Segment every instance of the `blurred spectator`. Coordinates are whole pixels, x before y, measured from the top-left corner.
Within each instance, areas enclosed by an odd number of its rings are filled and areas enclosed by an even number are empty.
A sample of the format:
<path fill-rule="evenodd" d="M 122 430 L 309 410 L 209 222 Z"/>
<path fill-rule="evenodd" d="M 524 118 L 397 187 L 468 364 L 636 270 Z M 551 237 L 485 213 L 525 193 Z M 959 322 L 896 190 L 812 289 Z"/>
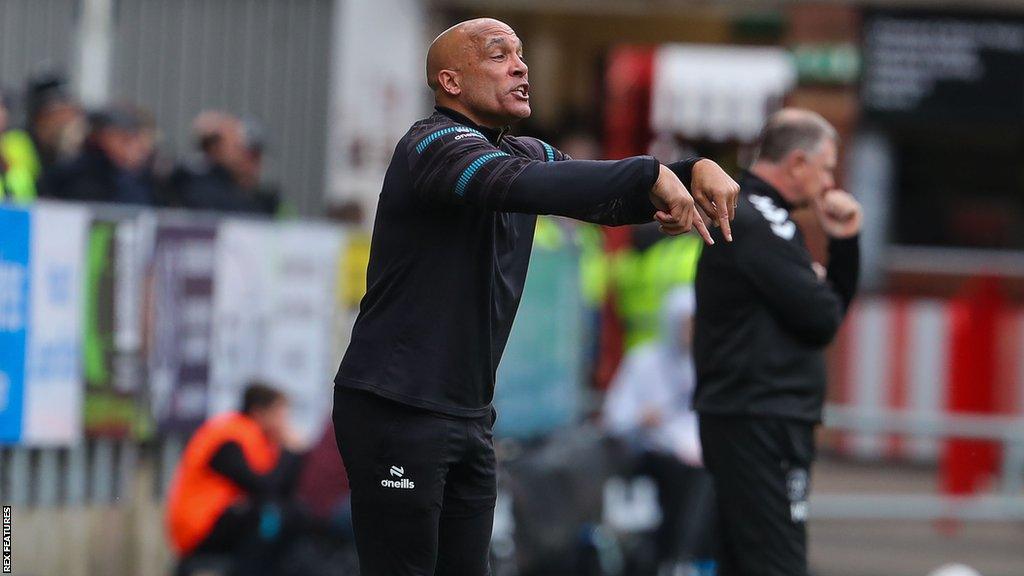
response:
<path fill-rule="evenodd" d="M 144 205 L 156 204 L 154 180 L 147 169 L 153 150 L 153 123 L 142 110 L 126 105 L 117 105 L 89 114 L 89 133 L 80 155 L 72 161 L 60 164 L 44 177 L 41 187 L 46 195 L 68 200 L 110 202 Z"/>
<path fill-rule="evenodd" d="M 666 237 L 659 231 L 657 222 L 631 227 L 632 245 L 611 255 L 610 267 L 611 285 L 616 299 L 614 308 L 624 324 L 624 348 L 628 351 L 639 345 L 655 340 L 660 333 L 659 320 L 666 295 L 676 287 L 693 285 L 697 263 L 703 244 L 700 237 L 694 234 Z"/>
<path fill-rule="evenodd" d="M 257 383 L 248 386 L 244 393 L 241 411 L 214 417 L 195 432 L 184 451 L 169 492 L 167 514 L 167 524 L 172 545 L 181 559 L 178 574 L 189 574 L 190 559 L 205 554 L 229 554 L 233 560 L 233 574 L 275 574 L 275 562 L 303 527 L 303 516 L 291 500 L 298 476 L 300 459 L 296 451 L 297 442 L 288 422 L 288 403 L 286 397 L 275 389 Z"/>
<path fill-rule="evenodd" d="M 256 122 L 251 120 L 244 121 L 231 114 L 215 111 L 208 111 L 200 114 L 193 123 L 193 134 L 201 155 L 199 160 L 179 167 L 171 177 L 169 184 L 173 203 L 189 208 L 228 212 L 273 215 L 278 213 L 280 206 L 279 193 L 263 185 L 261 180 L 265 145 L 262 130 Z"/>
<path fill-rule="evenodd" d="M 692 287 L 675 289 L 666 299 L 661 316 L 662 328 L 661 338 L 636 347 L 627 354 L 609 389 L 604 406 L 604 423 L 609 432 L 624 439 L 634 449 L 637 460 L 636 473 L 651 477 L 657 485 L 662 520 L 655 536 L 657 557 L 662 569 L 681 561 L 705 560 L 713 556 L 710 536 L 713 526 L 713 496 L 710 476 L 703 470 L 697 418 L 690 403 L 695 383 L 694 365 L 691 350 L 695 301 Z"/>
<path fill-rule="evenodd" d="M 14 139 L 9 141 L 4 137 L 8 127 L 10 109 L 4 94 L 0 92 L 0 202 L 12 202 L 20 204 L 27 204 L 34 200 L 36 193 L 35 180 L 29 170 L 23 165 L 16 162 L 17 152 Z"/>
<path fill-rule="evenodd" d="M 57 164 L 75 157 L 79 152 L 86 130 L 85 118 L 81 108 L 66 91 L 64 78 L 54 74 L 44 74 L 29 80 L 26 92 L 28 123 L 26 129 L 10 130 L 3 135 L 0 143 L 9 164 L 25 171 L 37 182 Z"/>

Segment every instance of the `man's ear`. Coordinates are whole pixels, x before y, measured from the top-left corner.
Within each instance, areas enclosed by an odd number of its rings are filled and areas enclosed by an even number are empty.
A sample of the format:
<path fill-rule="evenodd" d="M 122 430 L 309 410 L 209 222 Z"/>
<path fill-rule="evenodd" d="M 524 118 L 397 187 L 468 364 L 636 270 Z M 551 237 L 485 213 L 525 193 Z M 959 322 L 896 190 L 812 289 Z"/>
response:
<path fill-rule="evenodd" d="M 438 82 L 441 89 L 450 96 L 458 96 L 461 92 L 461 78 L 458 72 L 451 70 L 443 70 L 438 73 Z"/>
<path fill-rule="evenodd" d="M 791 176 L 796 177 L 802 175 L 808 164 L 808 155 L 806 151 L 799 149 L 797 149 L 792 151 L 787 155 L 785 160 L 787 171 Z"/>

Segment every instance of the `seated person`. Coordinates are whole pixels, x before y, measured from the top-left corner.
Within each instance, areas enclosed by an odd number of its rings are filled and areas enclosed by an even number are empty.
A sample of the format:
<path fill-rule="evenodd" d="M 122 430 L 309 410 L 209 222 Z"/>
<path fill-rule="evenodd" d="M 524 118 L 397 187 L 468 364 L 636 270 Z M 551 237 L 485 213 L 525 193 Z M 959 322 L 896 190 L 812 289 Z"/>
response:
<path fill-rule="evenodd" d="M 696 414 L 691 405 L 695 376 L 691 347 L 695 301 L 692 286 L 674 289 L 666 298 L 662 318 L 662 334 L 659 340 L 634 347 L 625 357 L 609 388 L 603 408 L 603 423 L 609 432 L 627 442 L 637 458 L 636 473 L 651 477 L 657 486 L 662 521 L 655 535 L 657 560 L 663 566 L 676 562 L 710 558 L 712 554 L 713 496 L 709 477 L 703 466 Z"/>
<path fill-rule="evenodd" d="M 178 573 L 184 573 L 189 558 L 201 554 L 228 554 L 233 560 L 233 574 L 274 574 L 274 563 L 304 523 L 303 515 L 290 499 L 298 476 L 300 459 L 295 449 L 297 442 L 288 422 L 288 401 L 280 391 L 255 382 L 245 389 L 241 410 L 213 417 L 196 431 L 185 448 L 169 492 L 166 521 L 172 545 L 181 560 Z"/>

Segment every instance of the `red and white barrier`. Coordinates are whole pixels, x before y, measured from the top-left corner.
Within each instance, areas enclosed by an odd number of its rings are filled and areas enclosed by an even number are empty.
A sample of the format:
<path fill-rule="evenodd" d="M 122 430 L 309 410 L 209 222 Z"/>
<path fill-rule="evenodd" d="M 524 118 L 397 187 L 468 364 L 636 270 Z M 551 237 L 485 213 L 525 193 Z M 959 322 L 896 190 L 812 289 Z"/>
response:
<path fill-rule="evenodd" d="M 972 338 L 954 338 L 955 327 L 973 312 L 959 301 L 892 297 L 862 298 L 854 304 L 830 353 L 830 402 L 859 411 L 904 411 L 927 415 L 950 413 L 955 364 L 977 351 L 964 349 L 974 344 Z M 995 409 L 992 413 L 1016 415 L 1024 412 L 1024 309 L 1006 308 L 999 312 L 997 323 L 995 381 L 991 383 Z M 842 454 L 869 459 L 891 458 L 933 462 L 940 456 L 942 441 L 930 438 L 906 438 L 889 434 L 839 432 L 835 434 L 833 447 Z"/>

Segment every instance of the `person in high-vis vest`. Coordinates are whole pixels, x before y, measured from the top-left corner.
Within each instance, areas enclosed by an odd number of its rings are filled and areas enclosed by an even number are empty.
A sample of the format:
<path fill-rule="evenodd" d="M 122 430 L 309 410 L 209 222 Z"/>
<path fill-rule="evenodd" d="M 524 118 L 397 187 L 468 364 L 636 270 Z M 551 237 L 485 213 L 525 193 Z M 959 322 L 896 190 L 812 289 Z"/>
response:
<path fill-rule="evenodd" d="M 56 166 L 77 157 L 87 132 L 87 123 L 83 109 L 66 90 L 66 81 L 61 76 L 50 73 L 43 73 L 30 78 L 25 90 L 26 124 L 23 128 L 0 129 L 0 155 L 6 164 L 16 175 L 13 184 L 9 184 L 5 197 L 21 203 L 27 202 L 29 197 L 53 195 L 42 181 Z M 30 192 L 28 185 L 29 177 L 32 183 Z"/>
<path fill-rule="evenodd" d="M 27 138 L 19 138 L 18 134 L 24 133 L 7 131 L 9 114 L 9 110 L 4 99 L 4 95 L 0 93 L 0 203 L 7 202 L 25 205 L 32 202 L 36 196 L 35 178 L 30 170 L 17 160 L 29 153 L 34 154 L 34 149 L 31 148 L 31 141 Z"/>
<path fill-rule="evenodd" d="M 614 293 L 616 310 L 624 325 L 624 347 L 627 352 L 642 344 L 654 341 L 659 337 L 661 329 L 661 315 L 666 295 L 676 288 L 693 285 L 696 271 L 696 265 L 702 250 L 702 242 L 690 236 L 663 237 L 654 226 L 634 226 L 633 231 L 633 244 L 631 248 L 617 252 L 610 257 L 610 280 Z"/>
<path fill-rule="evenodd" d="M 166 523 L 172 547 L 181 559 L 177 573 L 187 575 L 192 557 L 210 554 L 223 554 L 233 558 L 232 574 L 274 574 L 273 562 L 302 522 L 296 510 L 289 503 L 299 474 L 299 456 L 291 448 L 297 445 L 288 422 L 288 401 L 281 392 L 259 383 L 248 386 L 244 393 L 241 412 L 233 412 L 214 417 L 197 430 L 185 448 L 169 492 Z"/>
<path fill-rule="evenodd" d="M 28 205 L 36 199 L 36 189 L 34 180 L 28 172 L 15 166 L 10 166 L 0 154 L 0 203 L 12 203 L 22 205 Z"/>

